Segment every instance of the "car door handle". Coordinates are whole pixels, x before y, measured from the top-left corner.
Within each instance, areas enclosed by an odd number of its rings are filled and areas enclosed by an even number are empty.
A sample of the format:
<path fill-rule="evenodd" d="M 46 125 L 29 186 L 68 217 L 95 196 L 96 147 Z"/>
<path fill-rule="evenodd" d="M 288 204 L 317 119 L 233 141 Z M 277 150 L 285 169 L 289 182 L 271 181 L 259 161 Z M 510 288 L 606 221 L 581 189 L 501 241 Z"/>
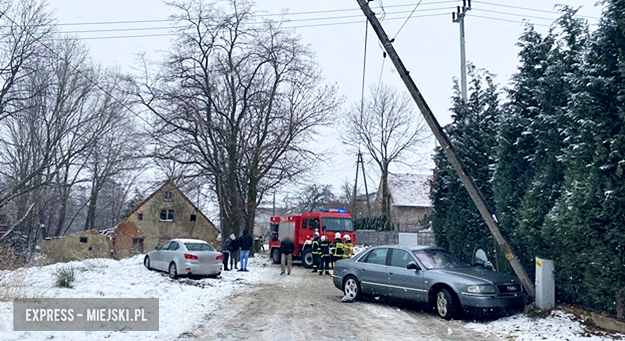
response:
<path fill-rule="evenodd" d="M 389 275 L 393 275 L 393 273 L 389 272 Z"/>

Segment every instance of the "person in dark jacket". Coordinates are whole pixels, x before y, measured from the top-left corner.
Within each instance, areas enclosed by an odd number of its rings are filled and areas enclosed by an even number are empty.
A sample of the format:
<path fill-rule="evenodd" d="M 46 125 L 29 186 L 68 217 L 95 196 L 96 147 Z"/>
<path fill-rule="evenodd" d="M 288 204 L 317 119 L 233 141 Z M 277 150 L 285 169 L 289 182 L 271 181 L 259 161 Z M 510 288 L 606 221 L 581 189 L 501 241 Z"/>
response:
<path fill-rule="evenodd" d="M 329 271 L 331 259 L 330 248 L 330 243 L 325 235 L 322 235 L 319 243 L 320 247 L 320 260 L 319 275 L 322 275 L 324 272 L 329 275 Z"/>
<path fill-rule="evenodd" d="M 313 269 L 312 272 L 314 273 L 318 272 L 319 264 L 321 260 L 320 258 L 321 254 L 321 250 L 319 244 L 320 240 L 319 233 L 315 231 L 314 236 L 314 237 L 311 243 L 311 248 L 313 260 L 313 264 L 312 265 Z"/>
<path fill-rule="evenodd" d="M 285 275 L 285 266 L 287 267 L 288 273 L 286 274 L 290 275 L 292 266 L 292 258 L 294 250 L 294 243 L 291 238 L 287 236 L 282 240 L 280 248 L 281 254 L 282 254 L 281 259 L 281 275 Z"/>
<path fill-rule="evenodd" d="M 229 238 L 228 238 L 224 241 L 222 249 L 223 259 L 223 265 L 224 271 L 230 271 L 229 264 L 229 259 L 230 253 L 229 251 L 230 247 L 230 243 L 233 241 Z"/>
<path fill-rule="evenodd" d="M 229 237 L 230 241 L 228 245 L 228 250 L 230 254 L 230 270 L 235 269 L 239 269 L 237 268 L 238 256 L 238 252 L 240 249 L 239 243 L 235 235 L 231 234 Z"/>
<path fill-rule="evenodd" d="M 239 242 L 240 247 L 241 251 L 241 258 L 240 262 L 241 268 L 239 271 L 243 271 L 247 272 L 248 270 L 247 268 L 249 260 L 249 256 L 251 248 L 254 242 L 247 229 L 245 229 L 242 236 L 240 237 Z"/>

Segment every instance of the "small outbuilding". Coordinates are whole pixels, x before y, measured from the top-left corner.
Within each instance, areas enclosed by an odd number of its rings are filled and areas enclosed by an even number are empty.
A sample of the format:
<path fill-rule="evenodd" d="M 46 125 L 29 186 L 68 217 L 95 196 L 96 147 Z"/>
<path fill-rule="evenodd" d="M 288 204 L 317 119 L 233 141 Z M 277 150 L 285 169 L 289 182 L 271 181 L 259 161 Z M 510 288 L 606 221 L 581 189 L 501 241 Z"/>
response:
<path fill-rule="evenodd" d="M 62 237 L 45 239 L 41 243 L 41 252 L 44 256 L 43 261 L 46 265 L 59 262 L 65 262 L 93 258 L 110 258 L 112 254 L 111 244 L 110 239 L 93 229 L 70 234 Z"/>

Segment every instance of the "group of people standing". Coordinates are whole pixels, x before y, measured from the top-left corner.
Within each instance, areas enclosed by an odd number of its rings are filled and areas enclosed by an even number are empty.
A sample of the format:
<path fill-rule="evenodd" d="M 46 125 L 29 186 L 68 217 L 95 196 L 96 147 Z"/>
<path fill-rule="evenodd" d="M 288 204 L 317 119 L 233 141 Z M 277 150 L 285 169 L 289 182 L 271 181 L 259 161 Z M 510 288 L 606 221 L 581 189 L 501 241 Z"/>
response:
<path fill-rule="evenodd" d="M 341 238 L 340 232 L 336 232 L 334 242 L 330 242 L 326 236 L 324 235 L 320 237 L 318 232 L 315 232 L 312 242 L 313 268 L 312 272 L 321 275 L 325 272 L 325 274 L 330 275 L 329 269 L 334 267 L 334 263 L 339 260 L 353 257 L 354 248 L 350 237 L 347 233 Z"/>
<path fill-rule="evenodd" d="M 247 272 L 248 270 L 249 257 L 250 251 L 253 245 L 253 240 L 246 228 L 241 237 L 237 238 L 235 234 L 231 234 L 224 244 L 223 253 L 223 257 L 224 271 L 228 271 L 236 269 L 239 271 Z M 240 259 L 240 269 L 236 266 Z"/>
<path fill-rule="evenodd" d="M 334 263 L 341 259 L 351 258 L 354 252 L 354 248 L 350 236 L 346 233 L 342 238 L 340 232 L 336 232 L 334 242 L 330 242 L 325 235 L 321 236 L 317 230 L 311 243 L 313 260 L 313 268 L 312 272 L 321 275 L 325 272 L 325 274 L 330 275 L 330 269 L 334 267 Z M 280 275 L 291 275 L 292 259 L 295 247 L 293 240 L 287 236 L 281 242 L 280 248 L 281 260 L 281 271 Z"/>

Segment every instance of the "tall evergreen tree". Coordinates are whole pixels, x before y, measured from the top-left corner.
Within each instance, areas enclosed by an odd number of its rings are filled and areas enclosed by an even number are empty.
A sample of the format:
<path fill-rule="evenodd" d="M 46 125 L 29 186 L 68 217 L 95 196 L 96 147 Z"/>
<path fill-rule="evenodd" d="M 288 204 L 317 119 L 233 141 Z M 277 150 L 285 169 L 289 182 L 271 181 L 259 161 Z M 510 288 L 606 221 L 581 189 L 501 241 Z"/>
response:
<path fill-rule="evenodd" d="M 505 114 L 502 118 L 499 128 L 497 158 L 493 180 L 497 216 L 502 227 L 514 241 L 518 241 L 518 212 L 527 188 L 534 174 L 533 170 L 530 166 L 536 149 L 536 140 L 529 128 L 538 115 L 541 109 L 540 94 L 543 90 L 541 81 L 547 68 L 546 62 L 553 44 L 552 36 L 544 37 L 534 30 L 533 25 L 528 25 L 517 43 L 521 48 L 519 70 L 512 78 L 512 86 L 508 91 L 509 100 L 504 107 Z M 521 255 L 521 259 L 527 258 L 523 247 L 515 243 Z"/>
<path fill-rule="evenodd" d="M 570 124 L 566 131 L 567 147 L 564 156 L 566 162 L 564 191 L 556 206 L 548 216 L 542 235 L 549 247 L 543 253 L 556 261 L 556 281 L 560 299 L 613 313 L 620 317 L 625 317 L 625 223 L 625 33 L 625 0 L 603 1 L 606 6 L 598 29 L 593 33 L 581 67 L 581 76 L 575 81 L 574 93 L 568 107 L 568 120 Z"/>
<path fill-rule="evenodd" d="M 531 268 L 535 254 L 546 247 L 540 234 L 545 217 L 560 196 L 564 169 L 562 161 L 562 151 L 565 145 L 564 132 L 567 125 L 566 109 L 572 95 L 572 88 L 581 53 L 587 41 L 588 30 L 585 21 L 574 17 L 576 10 L 564 6 L 561 16 L 547 36 L 541 37 L 530 24 L 520 39 L 522 49 L 520 53 L 521 65 L 517 74 L 512 77 L 513 84 L 509 92 L 510 99 L 505 108 L 506 113 L 500 128 L 498 158 L 494 182 L 498 216 L 504 228 L 510 235 L 520 252 L 521 259 Z"/>
<path fill-rule="evenodd" d="M 469 66 L 470 95 L 466 103 L 461 99 L 457 83 L 456 82 L 452 110 L 453 122 L 444 128 L 468 172 L 473 178 L 486 199 L 493 205 L 493 194 L 490 183 L 495 157 L 497 123 L 500 117 L 499 96 L 491 74 Z M 437 243 L 469 260 L 475 246 L 492 247 L 493 241 L 488 229 L 471 198 L 440 148 L 435 153 L 435 176 L 432 196 L 434 207 L 432 223 Z"/>

